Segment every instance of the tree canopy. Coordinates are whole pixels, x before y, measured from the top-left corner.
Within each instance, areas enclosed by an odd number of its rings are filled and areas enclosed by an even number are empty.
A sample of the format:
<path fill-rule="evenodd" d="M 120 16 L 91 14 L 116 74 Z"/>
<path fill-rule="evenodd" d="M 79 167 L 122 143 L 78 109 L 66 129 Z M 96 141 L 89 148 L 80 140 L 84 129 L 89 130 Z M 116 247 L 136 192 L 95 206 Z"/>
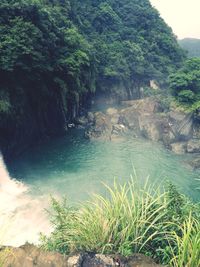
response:
<path fill-rule="evenodd" d="M 185 54 L 178 44 L 176 38 L 170 29 L 152 6 L 148 0 L 32 0 L 1 0 L 0 5 L 0 121 L 1 134 L 8 136 L 21 127 L 23 128 L 31 118 L 41 131 L 50 132 L 61 127 L 69 120 L 73 118 L 87 102 L 89 95 L 100 92 L 120 94 L 122 91 L 128 93 L 137 91 L 139 87 L 153 79 L 164 81 L 168 74 L 182 64 Z"/>
<path fill-rule="evenodd" d="M 200 101 L 200 58 L 194 58 L 187 60 L 183 66 L 178 71 L 171 75 L 170 74 L 169 81 L 170 87 L 174 96 L 178 99 L 179 102 L 192 104 Z"/>

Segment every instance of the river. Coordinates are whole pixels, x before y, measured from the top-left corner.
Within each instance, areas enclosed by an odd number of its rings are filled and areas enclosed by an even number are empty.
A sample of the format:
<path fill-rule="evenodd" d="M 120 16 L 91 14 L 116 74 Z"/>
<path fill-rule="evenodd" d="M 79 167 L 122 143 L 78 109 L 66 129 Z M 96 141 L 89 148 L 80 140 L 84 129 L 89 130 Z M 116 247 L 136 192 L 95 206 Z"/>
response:
<path fill-rule="evenodd" d="M 91 194 L 96 193 L 100 193 L 104 194 L 105 190 L 102 182 L 112 185 L 114 178 L 118 180 L 122 183 L 129 180 L 131 175 L 135 172 L 142 185 L 149 175 L 149 182 L 151 183 L 164 185 L 167 180 L 171 181 L 184 193 L 195 201 L 200 201 L 200 192 L 197 188 L 199 183 L 196 179 L 200 178 L 200 171 L 193 171 L 186 162 L 191 158 L 187 155 L 178 156 L 167 150 L 161 144 L 152 142 L 144 139 L 130 137 L 116 141 L 90 141 L 84 138 L 83 131 L 74 129 L 67 132 L 66 136 L 55 139 L 34 147 L 19 157 L 7 166 L 8 172 L 1 158 L 1 164 L 0 211 L 5 216 L 1 217 L 0 224 L 6 220 L 11 221 L 8 225 L 9 230 L 5 229 L 2 240 L 5 244 L 16 245 L 20 245 L 27 241 L 37 243 L 38 239 L 38 234 L 40 231 L 48 233 L 51 229 L 47 214 L 44 209 L 48 208 L 50 194 L 58 198 L 67 197 L 69 203 L 77 203 L 88 199 Z"/>

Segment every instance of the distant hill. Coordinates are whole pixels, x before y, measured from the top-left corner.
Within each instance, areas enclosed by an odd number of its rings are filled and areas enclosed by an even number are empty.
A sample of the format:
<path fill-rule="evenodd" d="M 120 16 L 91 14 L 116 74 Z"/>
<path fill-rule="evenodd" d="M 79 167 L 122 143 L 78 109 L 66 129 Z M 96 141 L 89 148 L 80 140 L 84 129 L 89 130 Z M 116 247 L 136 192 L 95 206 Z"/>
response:
<path fill-rule="evenodd" d="M 184 38 L 186 39 L 179 40 L 179 43 L 182 48 L 188 51 L 188 56 L 191 57 L 200 57 L 200 39 L 190 38 Z"/>

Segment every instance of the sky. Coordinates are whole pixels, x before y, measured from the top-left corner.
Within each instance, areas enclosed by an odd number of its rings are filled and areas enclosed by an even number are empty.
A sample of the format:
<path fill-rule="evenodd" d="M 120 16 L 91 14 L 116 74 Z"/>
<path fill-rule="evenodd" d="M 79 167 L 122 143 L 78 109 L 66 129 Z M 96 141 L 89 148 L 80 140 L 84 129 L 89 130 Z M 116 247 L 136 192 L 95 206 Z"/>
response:
<path fill-rule="evenodd" d="M 188 37 L 195 38 L 199 38 L 200 40 L 200 0 L 150 0 L 150 1 L 154 7 L 158 10 L 161 16 L 165 21 L 173 30 L 173 31 L 178 38 L 181 39 Z"/>

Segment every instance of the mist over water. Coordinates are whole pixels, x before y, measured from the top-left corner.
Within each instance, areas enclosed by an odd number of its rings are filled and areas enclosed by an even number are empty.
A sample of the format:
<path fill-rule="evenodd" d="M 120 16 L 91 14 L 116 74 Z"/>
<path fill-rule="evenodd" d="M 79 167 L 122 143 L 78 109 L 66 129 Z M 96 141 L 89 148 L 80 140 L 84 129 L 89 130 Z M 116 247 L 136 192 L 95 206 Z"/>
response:
<path fill-rule="evenodd" d="M 64 137 L 50 141 L 42 145 L 33 148 L 13 162 L 8 167 L 11 176 L 16 178 L 18 181 L 11 179 L 1 158 L 0 169 L 1 173 L 0 188 L 0 208 L 3 213 L 3 221 L 11 216 L 14 218 L 6 242 L 13 245 L 23 244 L 25 241 L 34 242 L 38 241 L 38 231 L 46 232 L 50 231 L 50 227 L 44 208 L 48 207 L 48 203 L 50 194 L 57 197 L 66 197 L 70 203 L 75 203 L 89 199 L 90 194 L 97 193 L 105 194 L 105 189 L 102 184 L 102 181 L 112 186 L 114 178 L 122 183 L 129 180 L 134 167 L 137 173 L 138 178 L 142 186 L 149 175 L 151 184 L 165 184 L 166 180 L 172 181 L 180 190 L 191 198 L 196 201 L 200 200 L 200 191 L 197 190 L 198 184 L 196 180 L 200 175 L 199 171 L 194 172 L 186 162 L 191 159 L 188 155 L 178 156 L 167 150 L 160 144 L 143 139 L 129 138 L 111 142 L 109 141 L 90 141 L 85 139 L 82 132 L 78 130 L 72 130 Z M 2 224 L 2 215 L 0 218 Z"/>

